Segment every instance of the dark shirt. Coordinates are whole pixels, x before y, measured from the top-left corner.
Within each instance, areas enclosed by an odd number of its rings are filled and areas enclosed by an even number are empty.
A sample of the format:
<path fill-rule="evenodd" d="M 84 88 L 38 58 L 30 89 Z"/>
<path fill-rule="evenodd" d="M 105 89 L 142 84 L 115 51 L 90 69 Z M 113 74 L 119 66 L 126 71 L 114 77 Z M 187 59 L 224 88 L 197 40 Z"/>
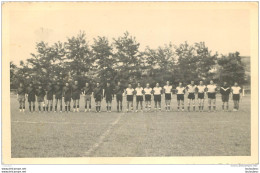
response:
<path fill-rule="evenodd" d="M 60 85 L 55 85 L 54 88 L 54 94 L 59 96 L 62 95 L 62 86 Z"/>
<path fill-rule="evenodd" d="M 104 92 L 104 97 L 112 97 L 114 93 L 112 86 L 108 86 L 110 87 L 105 87 Z"/>
<path fill-rule="evenodd" d="M 122 95 L 124 92 L 124 90 L 122 86 L 116 86 L 114 92 L 116 95 Z"/>
<path fill-rule="evenodd" d="M 82 92 L 86 95 L 91 95 L 93 91 L 91 87 L 85 87 L 87 86 L 83 87 Z"/>
<path fill-rule="evenodd" d="M 71 96 L 71 87 L 67 86 L 64 86 L 63 90 L 65 98 L 66 97 Z"/>
<path fill-rule="evenodd" d="M 230 87 L 228 86 L 222 86 L 220 89 L 220 93 L 223 95 L 229 95 L 231 91 Z"/>
<path fill-rule="evenodd" d="M 27 92 L 28 96 L 35 96 L 36 95 L 36 91 L 34 87 L 29 86 L 27 89 Z"/>
<path fill-rule="evenodd" d="M 73 85 L 72 88 L 72 93 L 75 94 L 80 94 L 80 89 L 78 85 Z"/>
<path fill-rule="evenodd" d="M 47 86 L 46 91 L 47 91 L 47 95 L 51 97 L 52 95 L 53 97 L 54 91 L 53 86 Z"/>
<path fill-rule="evenodd" d="M 102 88 L 100 87 L 96 87 L 94 90 L 94 97 L 99 96 L 97 95 L 102 95 Z"/>
<path fill-rule="evenodd" d="M 25 95 L 26 91 L 26 88 L 24 87 L 18 87 L 17 91 L 18 95 Z"/>
<path fill-rule="evenodd" d="M 36 96 L 38 97 L 42 97 L 43 98 L 46 94 L 46 93 L 43 88 L 39 89 L 39 87 L 36 91 Z"/>

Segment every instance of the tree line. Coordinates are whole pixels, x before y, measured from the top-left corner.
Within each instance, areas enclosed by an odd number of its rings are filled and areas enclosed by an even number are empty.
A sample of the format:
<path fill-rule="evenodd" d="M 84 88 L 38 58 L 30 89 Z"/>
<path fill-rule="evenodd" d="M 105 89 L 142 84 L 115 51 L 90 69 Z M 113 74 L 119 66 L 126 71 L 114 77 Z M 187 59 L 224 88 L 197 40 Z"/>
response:
<path fill-rule="evenodd" d="M 76 36 L 70 37 L 64 42 L 59 41 L 51 45 L 43 41 L 36 43 L 36 53 L 31 53 L 30 57 L 25 61 L 21 61 L 19 66 L 10 61 L 10 78 L 11 88 L 17 88 L 18 83 L 22 82 L 26 83 L 30 82 L 45 84 L 50 81 L 69 81 L 78 80 L 82 87 L 87 80 L 91 83 L 98 82 L 102 84 L 110 81 L 112 84 L 118 81 L 125 85 L 129 83 L 135 83 L 140 82 L 143 84 L 150 83 L 153 87 L 157 81 L 164 84 L 167 80 L 175 85 L 179 82 L 188 83 L 192 80 L 197 81 L 202 80 L 207 82 L 212 79 L 217 83 L 221 83 L 225 80 L 231 84 L 236 81 L 242 84 L 249 83 L 245 73 L 244 65 L 238 52 L 221 55 L 217 53 L 212 53 L 206 45 L 202 42 L 191 44 L 185 42 L 179 45 L 166 44 L 155 49 L 153 49 L 148 46 L 142 51 L 140 49 L 140 44 L 135 37 L 126 32 L 117 38 L 113 38 L 112 42 L 109 42 L 108 38 L 99 36 L 93 39 L 93 44 L 89 45 L 85 32 L 81 32 Z"/>

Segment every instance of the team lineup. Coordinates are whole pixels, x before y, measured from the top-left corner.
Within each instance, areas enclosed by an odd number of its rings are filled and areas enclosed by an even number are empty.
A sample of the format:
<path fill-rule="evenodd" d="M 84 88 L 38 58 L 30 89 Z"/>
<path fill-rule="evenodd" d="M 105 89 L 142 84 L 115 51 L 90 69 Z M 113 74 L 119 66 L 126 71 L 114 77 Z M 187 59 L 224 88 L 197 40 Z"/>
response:
<path fill-rule="evenodd" d="M 80 88 L 77 80 L 72 85 L 68 82 L 63 86 L 59 80 L 54 85 L 51 81 L 44 89 L 41 84 L 36 87 L 31 82 L 27 88 L 23 83 L 19 84 L 17 91 L 17 96 L 19 103 L 19 108 L 20 112 L 25 112 L 25 103 L 28 99 L 29 107 L 29 112 L 35 112 L 35 103 L 37 100 L 38 106 L 38 112 L 44 111 L 47 112 L 52 111 L 56 112 L 58 111 L 63 112 L 63 101 L 65 105 L 65 112 L 79 112 L 80 110 L 79 100 L 81 95 L 83 95 L 85 103 L 85 112 L 90 112 L 92 108 L 91 106 L 92 98 L 94 98 L 95 104 L 96 112 L 101 112 L 101 102 L 103 99 L 107 102 L 106 111 L 111 113 L 112 100 L 116 99 L 117 105 L 117 112 L 123 111 L 123 104 L 122 106 L 123 97 L 126 96 L 127 105 L 126 106 L 126 112 L 134 111 L 133 101 L 135 96 L 136 104 L 135 112 L 142 111 L 151 111 L 152 107 L 152 99 L 154 102 L 154 111 L 161 111 L 161 106 L 162 94 L 165 98 L 165 111 L 171 111 L 171 102 L 173 94 L 177 94 L 177 111 L 184 111 L 185 109 L 184 101 L 186 92 L 188 94 L 187 98 L 188 100 L 187 111 L 196 111 L 196 97 L 198 101 L 198 109 L 200 112 L 204 111 L 204 100 L 208 98 L 208 112 L 216 111 L 216 94 L 219 92 L 222 98 L 222 111 L 229 111 L 229 98 L 231 94 L 234 105 L 233 111 L 238 111 L 240 98 L 241 97 L 242 89 L 236 81 L 231 88 L 226 81 L 220 88 L 211 80 L 207 86 L 201 80 L 197 86 L 194 81 L 191 81 L 189 85 L 183 86 L 182 82 L 179 82 L 178 86 L 174 88 L 168 80 L 165 86 L 161 87 L 159 83 L 156 83 L 155 87 L 152 88 L 148 82 L 143 89 L 139 81 L 134 89 L 130 83 L 126 89 L 118 82 L 116 86 L 112 87 L 111 83 L 107 82 L 105 87 L 101 87 L 99 82 L 96 83 L 95 87 L 91 87 L 87 81 L 84 87 Z M 72 109 L 71 109 L 71 100 L 72 102 Z"/>

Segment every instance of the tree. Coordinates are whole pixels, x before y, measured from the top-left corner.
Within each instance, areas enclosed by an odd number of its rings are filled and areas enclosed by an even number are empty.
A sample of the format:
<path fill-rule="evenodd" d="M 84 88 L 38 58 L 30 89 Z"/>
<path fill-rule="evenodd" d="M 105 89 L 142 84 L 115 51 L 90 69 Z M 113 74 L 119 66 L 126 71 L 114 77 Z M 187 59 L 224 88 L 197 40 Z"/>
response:
<path fill-rule="evenodd" d="M 123 83 L 128 82 L 126 81 L 134 82 L 139 81 L 141 78 L 142 71 L 140 67 L 141 67 L 141 57 L 138 50 L 140 45 L 133 36 L 130 36 L 128 32 L 125 32 L 124 35 L 116 39 L 112 39 L 114 40 L 113 46 L 114 44 L 115 50 L 115 55 L 114 53 L 115 61 L 115 70 L 117 71 L 117 75 L 115 79 L 118 80 L 120 79 L 124 81 Z"/>
<path fill-rule="evenodd" d="M 74 37 L 68 38 L 67 42 L 65 42 L 65 46 L 66 56 L 67 59 L 65 64 L 64 65 L 67 70 L 75 80 L 79 80 L 79 85 L 83 85 L 82 81 L 84 81 L 85 75 L 91 68 L 93 61 L 92 57 L 91 56 L 91 52 L 89 48 L 88 44 L 86 40 L 86 36 L 85 32 L 80 32 L 77 37 Z"/>
<path fill-rule="evenodd" d="M 229 55 L 227 56 L 222 55 L 222 57 L 218 59 L 219 71 L 219 80 L 222 84 L 225 80 L 226 81 L 231 84 L 234 84 L 234 82 L 238 82 L 239 84 L 243 84 L 245 81 L 245 72 L 244 65 L 241 60 L 241 58 L 238 51 L 234 53 L 229 53 Z"/>
<path fill-rule="evenodd" d="M 93 56 L 94 60 L 94 65 L 96 68 L 97 76 L 100 80 L 104 82 L 107 80 L 111 81 L 112 83 L 114 80 L 115 73 L 114 66 L 114 62 L 115 62 L 112 52 L 112 47 L 109 43 L 108 39 L 105 37 L 99 37 L 96 39 L 94 39 L 94 44 L 90 47 L 92 47 Z"/>

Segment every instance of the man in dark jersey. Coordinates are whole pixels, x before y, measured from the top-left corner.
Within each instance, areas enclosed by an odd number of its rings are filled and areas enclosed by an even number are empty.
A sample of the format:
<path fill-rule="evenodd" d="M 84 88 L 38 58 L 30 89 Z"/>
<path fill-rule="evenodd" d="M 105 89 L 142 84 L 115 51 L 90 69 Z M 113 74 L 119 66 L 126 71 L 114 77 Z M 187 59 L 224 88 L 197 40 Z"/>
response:
<path fill-rule="evenodd" d="M 78 84 L 78 83 L 77 79 L 74 83 L 74 85 L 72 85 L 72 94 L 73 106 L 73 110 L 75 113 L 76 109 L 77 107 L 77 112 L 79 112 L 79 106 L 80 92 L 80 88 Z"/>
<path fill-rule="evenodd" d="M 114 92 L 112 87 L 108 81 L 107 84 L 105 88 L 104 89 L 104 98 L 106 99 L 107 107 L 107 112 L 111 112 L 111 108 L 112 98 L 114 98 Z"/>
<path fill-rule="evenodd" d="M 31 82 L 27 88 L 27 97 L 29 105 L 29 111 L 32 112 L 31 107 L 32 104 L 33 106 L 33 111 L 35 111 L 35 102 L 36 98 L 35 100 L 36 92 L 36 90 L 35 89 L 32 82 Z"/>
<path fill-rule="evenodd" d="M 123 97 L 122 96 L 124 92 L 124 88 L 122 87 L 120 82 L 119 81 L 116 87 L 115 88 L 114 93 L 116 96 L 117 106 L 117 110 L 119 113 L 119 107 L 121 112 L 122 110 L 122 99 Z"/>
<path fill-rule="evenodd" d="M 26 89 L 23 84 L 24 83 L 20 83 L 18 88 L 17 91 L 17 98 L 19 102 L 19 110 L 20 112 L 24 112 L 25 110 L 25 99 Z"/>
<path fill-rule="evenodd" d="M 49 82 L 47 87 L 46 88 L 47 96 L 47 100 L 46 111 L 48 111 L 49 110 L 49 106 L 50 107 L 50 111 L 52 111 L 53 105 L 53 100 L 54 90 L 53 86 L 51 82 Z"/>
<path fill-rule="evenodd" d="M 83 96 L 84 94 L 85 102 L 85 112 L 89 111 L 90 113 L 91 107 L 91 101 L 92 93 L 93 93 L 92 89 L 87 81 L 85 84 L 85 87 L 83 87 L 82 92 Z"/>
<path fill-rule="evenodd" d="M 54 87 L 55 102 L 55 113 L 57 110 L 57 106 L 59 101 L 60 108 L 60 112 L 62 112 L 62 86 L 58 80 L 57 83 Z"/>
<path fill-rule="evenodd" d="M 39 114 L 41 111 L 41 105 L 43 107 L 43 111 L 45 111 L 45 105 L 44 98 L 46 94 L 45 90 L 43 89 L 41 83 L 36 91 L 37 100 L 38 104 Z"/>
<path fill-rule="evenodd" d="M 64 87 L 63 88 L 63 94 L 65 105 L 65 110 L 67 113 L 70 112 L 70 108 L 71 96 L 71 87 L 70 87 L 68 82 L 66 82 Z"/>
<path fill-rule="evenodd" d="M 227 82 L 224 82 L 224 84 L 222 87 L 221 85 L 220 92 L 222 96 L 222 110 L 225 111 L 225 103 L 226 105 L 226 111 L 228 111 L 229 107 L 228 101 L 229 103 L 229 97 L 231 90 L 232 89 L 228 86 Z"/>
<path fill-rule="evenodd" d="M 96 87 L 94 90 L 94 97 L 96 104 L 96 112 L 100 112 L 101 110 L 101 103 L 103 92 L 102 94 L 102 89 L 99 83 L 100 82 L 97 82 Z"/>

